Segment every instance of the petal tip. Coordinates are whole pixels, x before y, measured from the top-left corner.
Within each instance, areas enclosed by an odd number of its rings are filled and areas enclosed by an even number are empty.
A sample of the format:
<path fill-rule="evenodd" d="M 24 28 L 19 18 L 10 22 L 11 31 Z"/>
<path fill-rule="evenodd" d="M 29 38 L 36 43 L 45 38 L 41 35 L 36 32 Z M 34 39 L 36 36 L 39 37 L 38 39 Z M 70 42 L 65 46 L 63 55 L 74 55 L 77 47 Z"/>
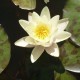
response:
<path fill-rule="evenodd" d="M 50 9 L 46 6 L 42 9 L 46 9 L 48 10 Z"/>
<path fill-rule="evenodd" d="M 57 57 L 59 57 L 59 50 L 58 52 L 52 55 L 52 56 Z"/>
<path fill-rule="evenodd" d="M 50 21 L 50 16 L 51 18 L 49 9 L 46 5 L 42 10 L 40 16 L 44 16 L 45 15 Z"/>
<path fill-rule="evenodd" d="M 15 46 L 19 46 L 18 42 L 16 41 L 14 44 Z"/>
<path fill-rule="evenodd" d="M 19 22 L 20 23 L 24 20 L 20 19 Z"/>
<path fill-rule="evenodd" d="M 16 42 L 13 44 L 17 46 L 17 43 Z"/>
<path fill-rule="evenodd" d="M 19 46 L 19 41 L 15 41 L 17 42 L 14 42 L 14 45 Z"/>
<path fill-rule="evenodd" d="M 56 19 L 57 17 L 59 20 L 60 16 L 61 15 L 56 15 Z"/>
<path fill-rule="evenodd" d="M 59 57 L 59 52 L 56 56 L 55 54 L 54 57 Z"/>
<path fill-rule="evenodd" d="M 32 63 L 36 62 L 35 61 L 33 57 L 33 56 L 32 54 L 30 58 Z"/>
<path fill-rule="evenodd" d="M 17 45 L 15 46 L 26 47 L 27 44 L 24 40 L 24 38 L 22 38 L 18 40 L 13 44 Z"/>

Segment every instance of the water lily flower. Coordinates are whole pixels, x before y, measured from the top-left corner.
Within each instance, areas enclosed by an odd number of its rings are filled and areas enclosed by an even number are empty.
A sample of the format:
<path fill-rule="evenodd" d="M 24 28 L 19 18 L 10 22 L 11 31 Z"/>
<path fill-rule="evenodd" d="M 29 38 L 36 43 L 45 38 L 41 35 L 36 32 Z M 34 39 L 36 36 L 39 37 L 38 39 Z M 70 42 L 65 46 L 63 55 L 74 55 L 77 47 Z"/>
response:
<path fill-rule="evenodd" d="M 44 7 L 42 10 L 41 15 L 40 13 L 40 17 L 36 12 L 32 12 L 34 13 L 28 15 L 28 21 L 24 20 L 20 19 L 22 20 L 19 20 L 19 22 L 22 28 L 27 32 L 29 36 L 26 36 L 16 41 L 15 44 L 17 46 L 26 47 L 30 47 L 28 48 L 34 47 L 34 49 L 32 51 L 31 55 L 30 59 L 31 57 L 31 62 L 34 63 L 41 55 L 44 51 L 44 50 L 50 55 L 55 57 L 59 57 L 59 49 L 57 43 L 67 39 L 72 35 L 68 32 L 66 31 L 64 31 L 68 23 L 69 22 L 67 18 L 59 20 L 59 15 L 57 15 L 51 18 L 50 15 L 50 13 L 48 7 Z"/>

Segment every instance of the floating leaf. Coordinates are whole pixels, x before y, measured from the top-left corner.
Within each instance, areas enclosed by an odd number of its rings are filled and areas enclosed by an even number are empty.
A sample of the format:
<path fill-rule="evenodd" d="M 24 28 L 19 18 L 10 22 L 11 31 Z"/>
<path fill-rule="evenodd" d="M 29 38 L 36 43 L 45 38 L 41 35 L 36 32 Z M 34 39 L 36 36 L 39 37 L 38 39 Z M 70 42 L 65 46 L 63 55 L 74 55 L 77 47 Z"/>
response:
<path fill-rule="evenodd" d="M 8 40 L 8 37 L 4 31 L 4 30 L 1 26 L 0 24 L 0 73 L 5 69 L 9 62 L 10 58 L 10 44 Z"/>
<path fill-rule="evenodd" d="M 63 64 L 65 66 L 65 70 L 66 69 L 73 72 L 80 73 L 80 48 L 75 46 L 68 41 L 66 41 L 60 48 L 60 55 L 61 53 L 60 58 L 61 59 Z"/>
<path fill-rule="evenodd" d="M 50 0 L 45 0 L 43 1 L 47 4 L 49 1 Z"/>
<path fill-rule="evenodd" d="M 80 0 L 68 0 L 68 1 L 64 9 L 64 15 L 63 13 L 64 17 L 70 18 L 69 19 L 70 22 L 68 27 L 67 30 L 72 33 L 72 35 L 71 39 L 73 42 L 74 43 L 79 46 L 80 46 Z"/>
<path fill-rule="evenodd" d="M 73 75 L 66 71 L 66 72 L 62 74 L 56 73 L 55 74 L 55 80 L 77 80 Z"/>
<path fill-rule="evenodd" d="M 36 0 L 12 0 L 15 5 L 20 7 L 22 9 L 32 10 L 36 8 Z"/>
<path fill-rule="evenodd" d="M 72 65 L 68 66 L 65 66 L 65 69 L 73 72 L 80 73 L 80 65 L 78 63 L 77 65 L 73 65 L 72 67 Z"/>

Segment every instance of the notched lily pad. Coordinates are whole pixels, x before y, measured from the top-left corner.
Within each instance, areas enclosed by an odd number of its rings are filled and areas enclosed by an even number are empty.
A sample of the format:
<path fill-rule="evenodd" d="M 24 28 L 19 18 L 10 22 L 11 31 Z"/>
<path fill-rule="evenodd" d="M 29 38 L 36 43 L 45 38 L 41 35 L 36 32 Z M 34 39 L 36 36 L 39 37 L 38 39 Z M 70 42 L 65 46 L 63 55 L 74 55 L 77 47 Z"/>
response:
<path fill-rule="evenodd" d="M 60 59 L 61 59 L 63 64 L 65 67 L 65 69 L 73 72 L 80 73 L 80 47 L 77 47 L 73 45 L 73 44 L 68 41 L 66 41 L 60 48 Z"/>
<path fill-rule="evenodd" d="M 32 10 L 36 8 L 36 0 L 12 0 L 15 5 L 20 7 L 21 9 Z"/>
<path fill-rule="evenodd" d="M 10 58 L 10 44 L 8 40 L 8 37 L 4 30 L 1 26 L 0 24 L 0 73 L 5 69 L 9 62 Z"/>
<path fill-rule="evenodd" d="M 68 1 L 64 9 L 64 15 L 63 13 L 64 17 L 70 18 L 69 19 L 70 22 L 68 28 L 67 26 L 67 31 L 71 32 L 72 33 L 72 37 L 70 38 L 74 44 L 77 44 L 75 45 L 80 46 L 80 0 L 68 0 Z"/>

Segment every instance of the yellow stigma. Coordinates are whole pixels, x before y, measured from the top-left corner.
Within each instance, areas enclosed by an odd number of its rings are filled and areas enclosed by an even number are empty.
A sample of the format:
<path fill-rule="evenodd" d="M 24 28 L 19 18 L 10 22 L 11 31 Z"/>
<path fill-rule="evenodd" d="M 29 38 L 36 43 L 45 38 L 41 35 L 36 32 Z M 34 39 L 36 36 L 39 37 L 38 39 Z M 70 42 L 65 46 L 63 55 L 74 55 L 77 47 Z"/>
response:
<path fill-rule="evenodd" d="M 49 36 L 50 30 L 48 26 L 44 24 L 40 24 L 36 27 L 35 31 L 35 35 L 38 39 L 43 40 L 44 40 Z"/>

